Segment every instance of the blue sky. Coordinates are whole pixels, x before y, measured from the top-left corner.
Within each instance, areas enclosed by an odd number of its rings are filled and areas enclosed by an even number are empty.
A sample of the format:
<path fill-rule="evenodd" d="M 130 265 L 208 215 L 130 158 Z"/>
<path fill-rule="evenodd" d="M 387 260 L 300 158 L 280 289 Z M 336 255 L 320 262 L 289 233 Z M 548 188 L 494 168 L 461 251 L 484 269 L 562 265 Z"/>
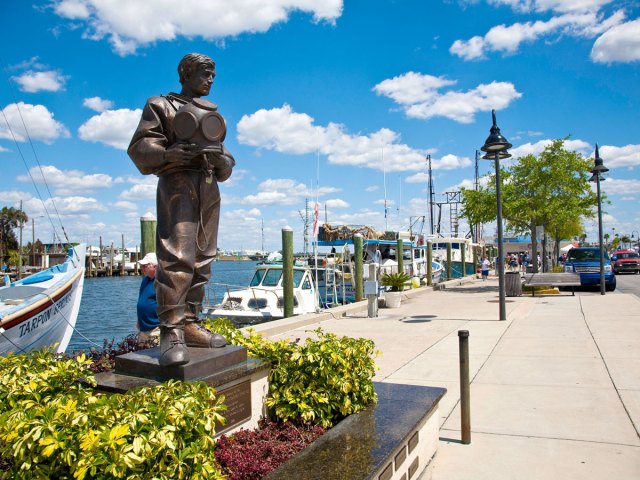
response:
<path fill-rule="evenodd" d="M 596 142 L 609 172 L 602 186 L 611 202 L 604 215 L 605 233 L 638 234 L 640 185 L 640 2 L 629 0 L 205 0 L 81 0 L 31 1 L 5 0 L 2 4 L 2 86 L 0 90 L 0 163 L 2 167 L 0 205 L 22 206 L 34 221 L 36 237 L 48 243 L 61 221 L 72 241 L 120 243 L 122 234 L 128 247 L 139 243 L 139 217 L 155 208 L 156 177 L 140 175 L 125 152 L 147 97 L 180 90 L 176 66 L 185 53 L 200 52 L 217 61 L 217 76 L 209 99 L 217 103 L 229 126 L 225 144 L 238 161 L 232 178 L 221 185 L 223 199 L 219 243 L 225 249 L 260 249 L 263 223 L 265 249 L 280 248 L 280 229 L 287 225 L 294 229 L 296 249 L 302 249 L 305 201 L 319 199 L 321 222 L 355 224 L 403 230 L 417 217 L 428 213 L 425 155 L 431 155 L 437 201 L 445 200 L 442 194 L 473 185 L 475 154 L 490 132 L 492 107 L 515 156 L 540 152 L 548 140 L 570 136 L 567 147 L 592 157 Z M 590 238 L 595 239 L 598 225 L 589 220 L 585 225 Z M 441 230 L 449 231 L 449 210 L 443 209 Z M 480 174 L 489 173 L 492 162 L 480 161 Z M 47 186 L 41 184 L 38 163 L 47 177 Z M 494 235 L 495 226 L 485 226 L 485 235 Z M 31 239 L 30 227 L 24 232 L 25 242 Z"/>

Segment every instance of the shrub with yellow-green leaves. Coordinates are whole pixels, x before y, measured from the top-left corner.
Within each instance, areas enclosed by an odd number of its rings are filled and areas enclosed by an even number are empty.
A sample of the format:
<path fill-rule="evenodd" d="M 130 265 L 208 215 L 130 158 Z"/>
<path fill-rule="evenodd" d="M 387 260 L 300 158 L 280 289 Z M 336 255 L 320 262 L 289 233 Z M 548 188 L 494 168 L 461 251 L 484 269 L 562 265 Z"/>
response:
<path fill-rule="evenodd" d="M 308 338 L 303 342 L 271 341 L 249 329 L 247 337 L 227 319 L 209 319 L 206 324 L 208 328 L 225 336 L 230 343 L 246 347 L 250 356 L 270 361 L 272 366 L 269 378 L 269 395 L 266 402 L 271 417 L 279 421 L 300 420 L 329 427 L 348 415 L 361 411 L 376 400 L 373 383 L 376 367 L 374 359 L 377 354 L 374 343 L 371 339 L 343 337 L 317 329 L 313 332 L 317 338 Z"/>
<path fill-rule="evenodd" d="M 203 383 L 187 383 L 170 381 L 158 387 L 133 390 L 125 394 L 103 395 L 83 387 L 77 381 L 82 378 L 89 383 L 96 382 L 84 356 L 64 360 L 49 352 L 37 352 L 32 354 L 0 357 L 0 380 L 3 386 L 0 395 L 0 455 L 9 462 L 10 471 L 0 472 L 0 477 L 15 479 L 53 478 L 60 479 L 210 479 L 223 478 L 214 456 L 215 422 L 221 420 L 224 407 L 212 388 Z"/>

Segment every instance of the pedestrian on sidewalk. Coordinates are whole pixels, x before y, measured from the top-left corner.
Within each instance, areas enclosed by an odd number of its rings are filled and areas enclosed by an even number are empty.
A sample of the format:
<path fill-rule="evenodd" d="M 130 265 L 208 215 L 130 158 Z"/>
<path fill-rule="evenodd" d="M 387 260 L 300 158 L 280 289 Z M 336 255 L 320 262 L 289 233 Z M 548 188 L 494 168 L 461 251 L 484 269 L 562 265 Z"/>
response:
<path fill-rule="evenodd" d="M 481 276 L 483 281 L 488 279 L 489 272 L 490 266 L 490 262 L 488 258 L 484 257 L 481 263 Z"/>

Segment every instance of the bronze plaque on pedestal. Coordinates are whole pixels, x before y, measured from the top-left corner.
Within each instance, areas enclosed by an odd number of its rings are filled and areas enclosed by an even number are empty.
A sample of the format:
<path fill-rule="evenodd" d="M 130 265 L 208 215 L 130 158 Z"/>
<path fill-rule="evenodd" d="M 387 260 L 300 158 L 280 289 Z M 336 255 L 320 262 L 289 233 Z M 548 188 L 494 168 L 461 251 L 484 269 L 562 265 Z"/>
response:
<path fill-rule="evenodd" d="M 251 419 L 251 381 L 244 381 L 233 386 L 217 391 L 217 395 L 224 395 L 225 399 L 223 403 L 227 406 L 227 410 L 223 414 L 226 420 L 226 425 L 216 424 L 216 435 L 223 433 L 248 420 Z"/>

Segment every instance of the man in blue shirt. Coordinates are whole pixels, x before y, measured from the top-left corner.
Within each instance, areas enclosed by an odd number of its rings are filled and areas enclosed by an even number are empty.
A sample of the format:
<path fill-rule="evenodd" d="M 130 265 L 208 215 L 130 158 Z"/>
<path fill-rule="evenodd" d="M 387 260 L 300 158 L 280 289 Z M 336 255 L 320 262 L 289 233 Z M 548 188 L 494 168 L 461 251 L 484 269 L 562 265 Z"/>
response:
<path fill-rule="evenodd" d="M 141 342 L 150 342 L 157 343 L 160 332 L 157 311 L 157 305 L 156 294 L 154 284 L 157 266 L 158 265 L 156 254 L 152 252 L 147 254 L 143 259 L 139 261 L 143 275 L 143 279 L 140 287 L 139 296 L 137 304 L 137 314 L 138 320 L 137 324 L 138 332 L 138 340 Z"/>

